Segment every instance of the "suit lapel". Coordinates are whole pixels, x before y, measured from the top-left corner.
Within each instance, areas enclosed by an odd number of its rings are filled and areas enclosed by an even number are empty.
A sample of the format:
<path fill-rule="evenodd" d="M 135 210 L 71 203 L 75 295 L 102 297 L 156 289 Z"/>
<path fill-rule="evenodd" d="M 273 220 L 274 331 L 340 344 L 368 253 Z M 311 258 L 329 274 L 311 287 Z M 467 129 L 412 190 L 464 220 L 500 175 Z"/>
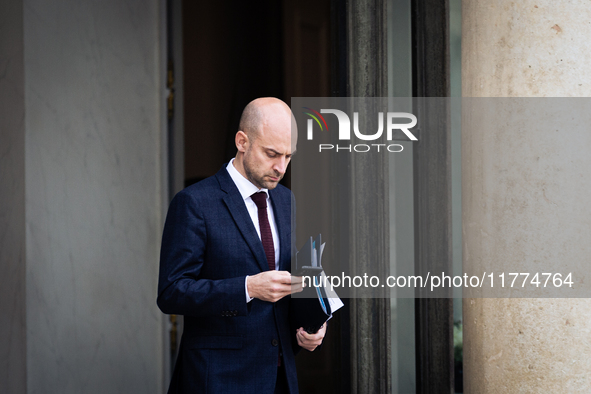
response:
<path fill-rule="evenodd" d="M 242 197 L 236 186 L 227 171 L 224 165 L 220 171 L 216 174 L 222 190 L 227 193 L 223 200 L 231 214 L 238 228 L 255 257 L 258 264 L 262 271 L 268 270 L 268 265 L 263 246 L 260 240 Z"/>
<path fill-rule="evenodd" d="M 290 207 L 291 201 L 285 197 L 289 193 L 281 193 L 276 189 L 269 191 L 271 203 L 278 231 L 278 234 L 280 242 L 280 249 L 279 270 L 289 270 L 289 266 L 291 259 L 291 241 L 290 237 L 291 231 L 291 211 Z"/>

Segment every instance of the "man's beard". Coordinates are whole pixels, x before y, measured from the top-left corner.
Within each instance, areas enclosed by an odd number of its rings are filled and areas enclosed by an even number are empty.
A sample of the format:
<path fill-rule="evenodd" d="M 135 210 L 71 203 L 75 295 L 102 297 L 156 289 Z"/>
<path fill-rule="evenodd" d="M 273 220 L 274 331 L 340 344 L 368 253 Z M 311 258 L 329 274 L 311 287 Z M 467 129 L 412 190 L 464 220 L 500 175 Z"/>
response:
<path fill-rule="evenodd" d="M 278 178 L 277 182 L 270 181 L 264 179 L 265 175 L 259 176 L 254 172 L 250 166 L 249 161 L 245 159 L 243 161 L 243 165 L 246 176 L 249 181 L 259 188 L 264 188 L 270 190 L 274 189 L 282 178 L 282 175 L 277 174 L 269 175 Z"/>

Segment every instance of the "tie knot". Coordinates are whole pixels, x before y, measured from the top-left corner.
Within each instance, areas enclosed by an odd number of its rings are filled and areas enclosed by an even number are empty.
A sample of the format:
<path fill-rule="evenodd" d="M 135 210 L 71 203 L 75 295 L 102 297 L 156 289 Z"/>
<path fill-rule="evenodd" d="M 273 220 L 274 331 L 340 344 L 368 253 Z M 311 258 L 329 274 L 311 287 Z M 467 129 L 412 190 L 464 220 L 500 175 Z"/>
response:
<path fill-rule="evenodd" d="M 258 209 L 266 209 L 267 207 L 267 194 L 264 192 L 257 192 L 250 196 L 256 205 Z"/>

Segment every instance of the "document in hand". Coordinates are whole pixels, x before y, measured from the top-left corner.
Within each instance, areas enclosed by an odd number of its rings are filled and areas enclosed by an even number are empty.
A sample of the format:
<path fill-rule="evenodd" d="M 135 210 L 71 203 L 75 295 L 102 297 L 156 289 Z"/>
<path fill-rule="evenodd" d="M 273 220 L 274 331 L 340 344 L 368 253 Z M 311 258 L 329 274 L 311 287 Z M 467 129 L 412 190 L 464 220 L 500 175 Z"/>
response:
<path fill-rule="evenodd" d="M 296 269 L 293 271 L 304 276 L 304 280 L 306 285 L 302 292 L 292 296 L 291 301 L 291 316 L 292 324 L 296 329 L 302 327 L 309 333 L 316 333 L 324 323 L 332 317 L 332 313 L 344 306 L 329 282 L 327 283 L 326 277 L 322 269 L 321 260 L 325 245 L 321 240 L 321 235 L 319 234 L 314 241 L 311 236 L 304 246 L 297 252 L 296 259 Z"/>

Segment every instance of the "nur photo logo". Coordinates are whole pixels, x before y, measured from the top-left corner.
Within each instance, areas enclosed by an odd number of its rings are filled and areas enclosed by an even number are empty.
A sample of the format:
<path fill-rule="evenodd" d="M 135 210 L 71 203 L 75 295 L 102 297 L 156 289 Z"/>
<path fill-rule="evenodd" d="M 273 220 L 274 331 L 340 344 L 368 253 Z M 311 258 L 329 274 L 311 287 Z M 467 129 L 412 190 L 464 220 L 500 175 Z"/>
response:
<path fill-rule="evenodd" d="M 411 113 L 403 112 L 379 112 L 372 116 L 377 116 L 377 131 L 360 129 L 360 117 L 359 112 L 353 112 L 353 127 L 351 127 L 351 121 L 349 115 L 344 111 L 337 109 L 321 109 L 317 111 L 309 107 L 302 107 L 306 111 L 302 112 L 311 118 L 307 119 L 306 130 L 307 140 L 314 140 L 314 126 L 322 132 L 329 131 L 328 124 L 325 118 L 322 114 L 330 114 L 335 116 L 338 123 L 338 141 L 350 141 L 353 139 L 364 141 L 371 141 L 384 140 L 384 133 L 386 142 L 393 141 L 394 130 L 401 130 L 410 141 L 419 141 L 416 137 L 410 130 L 417 125 L 417 117 Z M 401 152 L 404 147 L 400 144 L 379 143 L 344 144 L 331 144 L 321 143 L 319 146 L 319 152 L 333 150 L 337 152 L 342 151 L 365 153 L 374 150 L 378 152 Z"/>

